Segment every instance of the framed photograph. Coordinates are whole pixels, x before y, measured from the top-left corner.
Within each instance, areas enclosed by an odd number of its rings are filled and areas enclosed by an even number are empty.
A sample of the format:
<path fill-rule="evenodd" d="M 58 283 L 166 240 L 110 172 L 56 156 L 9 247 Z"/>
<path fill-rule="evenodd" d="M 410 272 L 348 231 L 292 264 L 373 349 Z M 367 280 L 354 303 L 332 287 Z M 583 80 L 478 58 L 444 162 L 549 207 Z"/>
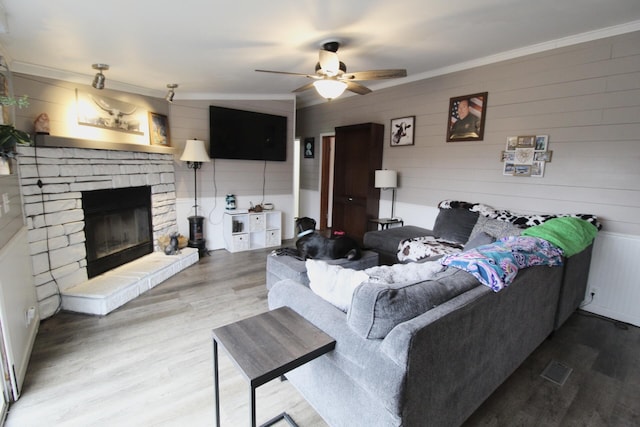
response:
<path fill-rule="evenodd" d="M 514 171 L 513 175 L 516 176 L 531 176 L 532 165 L 527 165 L 515 164 L 514 167 Z"/>
<path fill-rule="evenodd" d="M 515 166 L 514 163 L 509 162 L 505 162 L 504 164 L 503 171 L 503 175 L 513 176 L 514 174 L 514 170 Z"/>
<path fill-rule="evenodd" d="M 159 145 L 170 146 L 170 140 L 168 120 L 168 116 L 159 113 L 149 112 L 148 116 L 149 128 L 149 137 L 151 145 Z"/>
<path fill-rule="evenodd" d="M 144 135 L 141 123 L 143 124 L 146 114 L 146 110 L 136 105 L 113 98 L 106 97 L 101 95 L 81 91 L 76 89 L 77 120 L 79 125 L 91 126 L 120 132 L 124 132 L 139 135 Z"/>
<path fill-rule="evenodd" d="M 514 163 L 515 162 L 516 152 L 514 151 L 502 151 L 501 156 L 501 161 L 506 162 Z"/>
<path fill-rule="evenodd" d="M 548 141 L 548 135 L 538 135 L 536 136 L 535 145 L 535 151 L 547 151 Z"/>
<path fill-rule="evenodd" d="M 414 145 L 415 120 L 415 116 L 410 116 L 391 120 L 390 135 L 390 146 L 399 146 Z"/>
<path fill-rule="evenodd" d="M 447 142 L 460 141 L 479 141 L 483 140 L 488 94 L 488 92 L 480 93 L 456 97 L 450 99 L 447 121 Z"/>
<path fill-rule="evenodd" d="M 545 163 L 544 161 L 534 161 L 532 165 L 531 166 L 531 172 L 530 176 L 533 177 L 543 177 L 544 173 Z"/>
<path fill-rule="evenodd" d="M 505 150 L 510 151 L 514 151 L 517 147 L 518 141 L 518 137 L 516 136 L 509 136 L 511 137 L 507 137 L 507 141 Z"/>
<path fill-rule="evenodd" d="M 535 148 L 536 135 L 529 135 L 527 136 L 518 136 L 517 148 Z"/>
<path fill-rule="evenodd" d="M 304 151 L 304 158 L 314 158 L 314 155 L 315 141 L 314 137 L 308 137 L 304 139 L 304 145 L 303 147 Z"/>
<path fill-rule="evenodd" d="M 545 151 L 543 152 L 535 152 L 534 155 L 534 160 L 537 161 L 541 161 L 550 162 L 551 160 L 553 151 Z"/>

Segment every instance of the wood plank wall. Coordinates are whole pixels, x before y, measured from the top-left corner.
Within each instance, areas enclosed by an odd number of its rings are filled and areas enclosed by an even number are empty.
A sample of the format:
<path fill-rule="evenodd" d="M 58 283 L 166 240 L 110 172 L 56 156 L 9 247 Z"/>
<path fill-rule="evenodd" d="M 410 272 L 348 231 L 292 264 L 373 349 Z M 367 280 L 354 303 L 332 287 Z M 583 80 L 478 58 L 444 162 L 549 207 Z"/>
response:
<path fill-rule="evenodd" d="M 384 124 L 386 129 L 383 167 L 399 171 L 396 214 L 411 216 L 409 210 L 419 210 L 425 206 L 434 208 L 441 199 L 466 200 L 521 212 L 580 212 L 597 214 L 603 221 L 607 231 L 640 236 L 640 32 L 627 34 L 557 49 L 376 91 L 366 96 L 352 96 L 298 110 L 297 132 L 301 138 L 320 135 L 339 126 L 372 121 Z M 547 167 L 543 178 L 503 176 L 500 156 L 509 135 L 548 134 L 553 157 Z M 449 98 L 485 91 L 489 93 L 484 140 L 479 142 L 445 142 Z M 389 123 L 392 118 L 416 115 L 415 146 L 389 147 Z M 303 162 L 302 188 L 318 191 L 318 156 Z"/>

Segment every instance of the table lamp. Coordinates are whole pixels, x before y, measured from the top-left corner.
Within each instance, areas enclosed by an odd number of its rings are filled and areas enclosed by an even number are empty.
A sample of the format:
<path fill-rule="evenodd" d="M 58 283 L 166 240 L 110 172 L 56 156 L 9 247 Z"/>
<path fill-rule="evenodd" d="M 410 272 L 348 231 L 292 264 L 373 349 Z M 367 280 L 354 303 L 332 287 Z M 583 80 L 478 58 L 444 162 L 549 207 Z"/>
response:
<path fill-rule="evenodd" d="M 375 188 L 380 188 L 384 190 L 388 189 L 392 189 L 391 219 L 393 219 L 394 217 L 395 190 L 397 186 L 397 172 L 393 170 L 383 170 L 375 170 L 375 179 L 374 184 Z"/>
<path fill-rule="evenodd" d="M 202 140 L 193 139 L 187 141 L 183 152 L 180 161 L 186 161 L 188 168 L 193 169 L 194 173 L 194 216 L 188 217 L 190 234 L 188 244 L 189 247 L 197 248 L 201 254 L 206 252 L 205 240 L 203 230 L 204 217 L 198 216 L 197 191 L 197 170 L 201 168 L 203 162 L 209 162 L 210 160 Z"/>

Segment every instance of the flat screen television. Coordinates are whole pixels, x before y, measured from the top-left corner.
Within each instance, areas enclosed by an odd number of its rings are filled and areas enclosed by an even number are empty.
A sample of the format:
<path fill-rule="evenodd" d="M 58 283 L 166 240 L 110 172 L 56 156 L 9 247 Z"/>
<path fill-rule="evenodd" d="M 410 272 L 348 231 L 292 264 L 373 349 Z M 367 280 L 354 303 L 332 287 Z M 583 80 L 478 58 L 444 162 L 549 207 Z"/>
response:
<path fill-rule="evenodd" d="M 210 157 L 220 159 L 234 159 L 280 161 L 286 161 L 287 131 L 287 117 L 215 106 L 210 106 Z"/>

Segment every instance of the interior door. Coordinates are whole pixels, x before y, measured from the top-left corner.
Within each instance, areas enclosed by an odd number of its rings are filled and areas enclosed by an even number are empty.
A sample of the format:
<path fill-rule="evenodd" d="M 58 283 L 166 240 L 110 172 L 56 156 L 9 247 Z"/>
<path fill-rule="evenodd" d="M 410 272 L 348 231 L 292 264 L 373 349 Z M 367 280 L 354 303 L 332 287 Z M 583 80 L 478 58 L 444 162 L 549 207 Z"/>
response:
<path fill-rule="evenodd" d="M 382 162 L 382 143 L 384 126 L 379 124 L 368 123 L 341 127 L 336 128 L 334 171 L 333 204 L 332 229 L 343 231 L 349 236 L 362 243 L 362 239 L 368 228 L 368 220 L 378 216 L 380 190 L 374 187 L 374 180 L 375 170 L 381 168 Z"/>

